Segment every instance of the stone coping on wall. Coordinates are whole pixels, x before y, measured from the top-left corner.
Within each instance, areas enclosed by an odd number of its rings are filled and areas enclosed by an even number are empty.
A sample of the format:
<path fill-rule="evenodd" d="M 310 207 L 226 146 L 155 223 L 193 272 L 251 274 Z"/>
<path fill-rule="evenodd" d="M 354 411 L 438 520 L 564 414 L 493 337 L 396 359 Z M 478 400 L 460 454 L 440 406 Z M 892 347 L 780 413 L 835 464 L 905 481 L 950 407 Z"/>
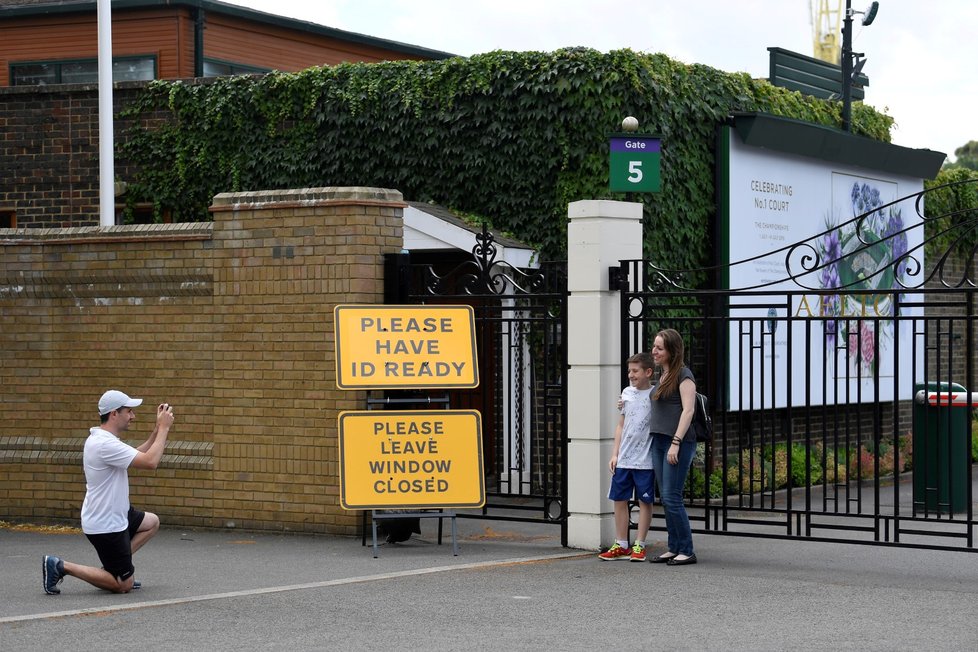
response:
<path fill-rule="evenodd" d="M 212 296 L 214 292 L 212 275 L 205 273 L 161 274 L 150 271 L 115 274 L 104 274 L 91 278 L 74 275 L 62 275 L 31 273 L 22 273 L 13 276 L 0 273 L 0 300 L 7 300 L 17 297 L 30 297 L 38 299 L 93 299 L 98 302 L 104 303 L 116 298 L 134 298 L 145 297 L 171 299 L 175 297 L 200 296 Z"/>
<path fill-rule="evenodd" d="M 85 439 L 77 437 L 48 439 L 30 436 L 16 437 L 0 437 L 0 463 L 36 463 L 49 464 L 53 463 L 74 464 L 81 464 Z M 170 440 L 167 444 L 161 467 L 176 469 L 196 469 L 209 470 L 213 468 L 213 443 L 207 442 L 175 441 Z"/>
<path fill-rule="evenodd" d="M 67 227 L 59 228 L 32 228 L 0 229 L 0 245 L 60 245 L 109 242 L 124 240 L 165 240 L 212 239 L 214 226 L 212 222 L 188 222 L 186 223 L 171 223 L 100 226 Z"/>
<path fill-rule="evenodd" d="M 254 208 L 261 205 L 311 206 L 340 203 L 373 204 L 394 205 L 402 208 L 407 206 L 401 193 L 396 190 L 368 187 L 320 187 L 314 188 L 250 191 L 218 194 L 214 197 L 210 210 L 214 212 Z"/>

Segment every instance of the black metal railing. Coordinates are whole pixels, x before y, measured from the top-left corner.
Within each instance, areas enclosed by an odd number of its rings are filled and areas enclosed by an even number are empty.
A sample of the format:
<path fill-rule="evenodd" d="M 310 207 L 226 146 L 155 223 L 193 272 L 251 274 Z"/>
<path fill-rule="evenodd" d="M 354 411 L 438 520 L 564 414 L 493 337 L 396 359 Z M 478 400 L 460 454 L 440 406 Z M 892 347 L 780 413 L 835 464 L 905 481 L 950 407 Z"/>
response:
<path fill-rule="evenodd" d="M 450 392 L 452 407 L 476 408 L 482 413 L 487 501 L 479 514 L 460 512 L 459 517 L 472 516 L 489 519 L 554 523 L 561 527 L 563 545 L 567 544 L 566 411 L 567 348 L 566 339 L 566 264 L 558 263 L 520 269 L 499 258 L 494 234 L 485 228 L 475 236 L 476 242 L 472 252 L 444 253 L 430 256 L 399 254 L 388 259 L 388 303 L 463 303 L 473 307 L 481 382 L 479 388 Z"/>
<path fill-rule="evenodd" d="M 715 426 L 714 444 L 696 459 L 686 494 L 698 532 L 976 551 L 972 427 L 978 381 L 975 376 L 975 246 L 971 244 L 978 221 L 978 210 L 966 209 L 925 219 L 921 209 L 924 192 L 880 206 L 805 240 L 728 266 L 689 271 L 665 270 L 648 261 L 627 260 L 611 270 L 611 282 L 621 290 L 622 360 L 635 351 L 649 349 L 656 332 L 667 326 L 682 333 L 687 349 L 686 360 L 698 381 L 698 390 L 710 396 Z M 774 276 L 768 263 L 765 279 L 739 287 L 689 287 L 686 278 L 730 278 L 733 267 L 763 260 L 783 260 L 783 274 Z M 880 218 L 888 207 L 912 203 L 921 220 L 908 224 Z M 961 390 L 958 405 L 940 404 L 942 392 Z"/>

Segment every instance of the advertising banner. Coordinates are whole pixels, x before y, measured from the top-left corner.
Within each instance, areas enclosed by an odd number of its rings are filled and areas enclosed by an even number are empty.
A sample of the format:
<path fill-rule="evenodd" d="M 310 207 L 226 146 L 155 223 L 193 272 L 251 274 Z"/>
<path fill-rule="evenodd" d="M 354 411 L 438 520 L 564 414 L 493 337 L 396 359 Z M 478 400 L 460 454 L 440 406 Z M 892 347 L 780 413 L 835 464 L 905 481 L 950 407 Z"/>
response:
<path fill-rule="evenodd" d="M 731 411 L 751 406 L 783 407 L 789 404 L 789 378 L 795 406 L 809 400 L 815 405 L 912 398 L 912 383 L 894 388 L 894 378 L 910 378 L 914 362 L 910 355 L 894 356 L 895 349 L 911 351 L 912 322 L 892 318 L 922 315 L 922 308 L 897 305 L 909 302 L 913 295 L 902 291 L 906 267 L 898 262 L 910 250 L 922 264 L 923 228 L 906 229 L 919 221 L 914 204 L 916 197 L 890 204 L 921 191 L 923 181 L 745 145 L 732 129 L 726 128 L 728 181 L 725 194 L 728 288 L 733 290 L 730 301 L 728 380 Z M 823 368 L 829 381 L 809 389 L 805 383 L 809 377 L 823 378 Z M 796 348 L 788 351 L 789 338 Z"/>

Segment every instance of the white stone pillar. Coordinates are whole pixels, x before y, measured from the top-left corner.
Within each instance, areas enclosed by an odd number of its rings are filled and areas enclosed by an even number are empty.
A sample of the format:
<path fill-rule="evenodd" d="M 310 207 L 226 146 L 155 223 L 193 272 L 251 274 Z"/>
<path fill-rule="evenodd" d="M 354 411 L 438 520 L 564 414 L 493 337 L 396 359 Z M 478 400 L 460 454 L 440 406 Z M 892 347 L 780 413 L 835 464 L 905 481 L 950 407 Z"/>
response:
<path fill-rule="evenodd" d="M 618 291 L 609 291 L 609 267 L 618 266 L 620 260 L 642 258 L 642 204 L 603 200 L 571 202 L 568 209 L 568 439 L 568 543 L 571 547 L 596 550 L 603 544 L 609 545 L 614 537 L 613 504 L 607 497 L 610 480 L 608 466 L 618 417 L 616 401 L 621 389 L 621 329 Z"/>

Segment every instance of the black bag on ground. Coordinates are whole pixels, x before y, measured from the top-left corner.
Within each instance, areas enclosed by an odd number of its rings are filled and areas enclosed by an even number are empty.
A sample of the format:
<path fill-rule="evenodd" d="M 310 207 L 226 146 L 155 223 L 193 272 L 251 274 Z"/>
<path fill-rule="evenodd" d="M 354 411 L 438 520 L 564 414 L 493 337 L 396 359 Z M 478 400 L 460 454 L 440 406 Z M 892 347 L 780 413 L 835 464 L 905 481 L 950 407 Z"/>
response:
<path fill-rule="evenodd" d="M 378 534 L 385 535 L 387 543 L 399 543 L 409 540 L 413 534 L 421 534 L 420 519 L 416 517 L 405 517 L 401 518 L 386 518 L 378 522 Z M 389 510 L 385 513 L 393 514 L 404 510 Z"/>

